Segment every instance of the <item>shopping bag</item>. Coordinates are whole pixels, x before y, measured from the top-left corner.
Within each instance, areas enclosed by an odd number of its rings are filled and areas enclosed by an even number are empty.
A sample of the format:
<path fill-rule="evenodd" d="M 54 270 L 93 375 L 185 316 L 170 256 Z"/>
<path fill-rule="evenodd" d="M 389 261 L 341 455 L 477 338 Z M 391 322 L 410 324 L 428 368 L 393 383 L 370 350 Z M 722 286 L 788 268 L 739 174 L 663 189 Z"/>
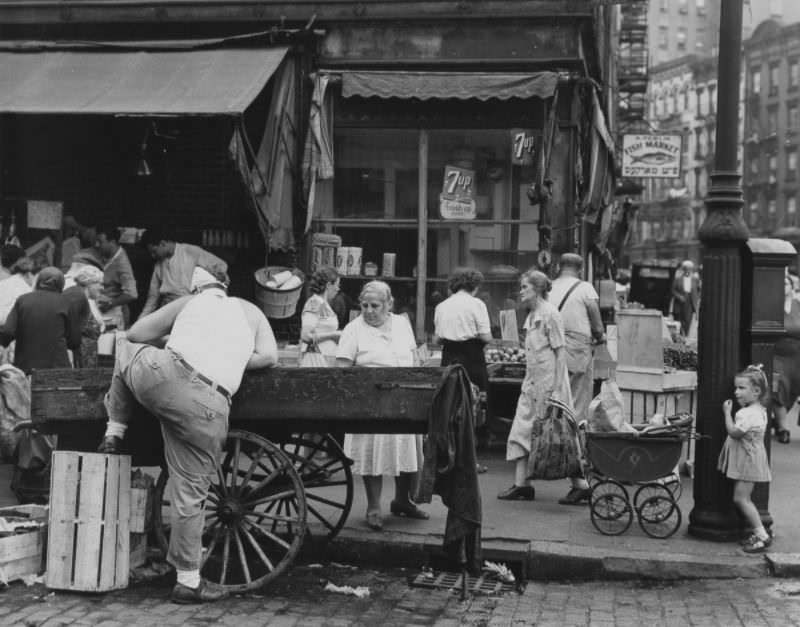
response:
<path fill-rule="evenodd" d="M 588 410 L 588 421 L 587 430 L 592 431 L 602 432 L 611 431 L 619 431 L 623 429 L 626 422 L 624 414 L 624 402 L 622 394 L 616 382 L 612 380 L 602 381 L 600 393 L 590 402 Z"/>
<path fill-rule="evenodd" d="M 549 480 L 583 476 L 577 437 L 577 427 L 571 409 L 565 404 L 554 399 L 549 399 L 544 416 L 534 420 L 531 439 L 531 448 L 527 466 L 527 478 Z"/>
<path fill-rule="evenodd" d="M 311 344 L 302 355 L 300 363 L 300 367 L 313 367 L 317 368 L 324 367 L 331 367 L 332 365 L 331 360 L 320 352 L 316 344 Z"/>

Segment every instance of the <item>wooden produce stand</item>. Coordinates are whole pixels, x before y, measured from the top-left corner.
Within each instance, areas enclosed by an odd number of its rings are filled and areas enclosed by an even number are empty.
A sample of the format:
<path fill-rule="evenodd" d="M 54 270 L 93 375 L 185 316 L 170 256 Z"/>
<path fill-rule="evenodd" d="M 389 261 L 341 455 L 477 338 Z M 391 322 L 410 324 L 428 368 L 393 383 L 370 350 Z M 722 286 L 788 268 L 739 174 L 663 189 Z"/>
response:
<path fill-rule="evenodd" d="M 616 371 L 616 381 L 623 395 L 627 417 L 632 424 L 645 422 L 656 413 L 669 416 L 681 413 L 689 413 L 696 417 L 697 403 L 697 372 L 687 370 L 672 370 L 665 368 L 663 353 L 663 319 L 660 311 L 647 309 L 622 309 L 617 314 L 617 345 L 618 361 Z M 686 471 L 691 472 L 692 454 L 690 438 L 687 442 L 687 454 Z"/>
<path fill-rule="evenodd" d="M 344 525 L 353 502 L 353 480 L 349 461 L 332 433 L 427 433 L 431 406 L 445 369 L 441 368 L 275 368 L 247 373 L 231 405 L 230 428 L 218 474 L 206 502 L 205 552 L 201 569 L 203 576 L 238 592 L 259 588 L 290 568 L 307 533 L 316 541 L 330 541 Z M 111 380 L 112 368 L 60 369 L 33 372 L 32 381 L 32 419 L 38 431 L 59 435 L 59 449 L 75 451 L 94 451 L 102 437 L 107 419 L 102 400 Z M 153 518 L 155 535 L 164 551 L 168 545 L 170 496 L 169 479 L 163 459 L 163 443 L 158 422 L 142 408 L 129 427 L 124 442 L 135 466 L 162 466 L 155 488 Z"/>

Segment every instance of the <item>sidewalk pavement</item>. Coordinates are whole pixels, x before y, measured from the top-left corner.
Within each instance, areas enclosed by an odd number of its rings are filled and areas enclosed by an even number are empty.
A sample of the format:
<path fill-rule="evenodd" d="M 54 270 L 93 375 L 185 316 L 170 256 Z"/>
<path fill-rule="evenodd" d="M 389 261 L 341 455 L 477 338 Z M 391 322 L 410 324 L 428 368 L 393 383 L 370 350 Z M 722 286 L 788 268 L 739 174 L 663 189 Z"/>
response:
<path fill-rule="evenodd" d="M 671 538 L 660 540 L 646 535 L 635 520 L 626 532 L 618 536 L 603 535 L 592 526 L 588 505 L 566 506 L 556 503 L 570 488 L 567 480 L 535 481 L 536 497 L 534 501 L 500 501 L 495 495 L 513 483 L 513 464 L 504 460 L 504 450 L 479 451 L 480 461 L 488 466 L 489 471 L 479 476 L 483 508 L 482 546 L 485 560 L 505 562 L 521 576 L 533 580 L 649 578 L 662 580 L 692 578 L 752 578 L 770 575 L 791 577 L 800 576 L 800 503 L 797 480 L 800 476 L 800 428 L 792 425 L 792 442 L 786 445 L 772 442 L 773 481 L 770 487 L 769 511 L 773 519 L 774 542 L 767 554 L 747 555 L 735 544 L 696 539 L 687 533 L 689 514 L 694 507 L 691 478 L 683 477 L 683 488 L 679 503 L 682 514 L 682 525 Z M 347 523 L 329 548 L 332 557 L 414 567 L 440 552 L 447 511 L 436 495 L 431 505 L 422 506 L 430 513 L 430 520 L 421 521 L 395 517 L 385 511 L 383 532 L 372 532 L 364 525 L 365 501 L 363 488 L 356 479 L 354 502 Z M 385 481 L 383 501 L 388 506 L 394 487 Z"/>
<path fill-rule="evenodd" d="M 679 501 L 682 517 L 681 527 L 672 537 L 662 540 L 648 537 L 635 522 L 620 536 L 604 536 L 591 525 L 589 506 L 567 506 L 556 503 L 570 488 L 566 480 L 535 482 L 536 500 L 511 502 L 498 500 L 495 495 L 513 483 L 513 466 L 504 460 L 504 451 L 497 448 L 479 452 L 480 460 L 490 469 L 479 477 L 483 503 L 482 546 L 485 560 L 505 563 L 523 578 L 534 580 L 571 580 L 644 578 L 664 580 L 702 578 L 752 578 L 772 575 L 793 577 L 800 576 L 800 502 L 796 478 L 800 478 L 800 428 L 793 424 L 791 444 L 773 443 L 769 510 L 774 521 L 774 542 L 767 554 L 747 556 L 736 543 L 721 543 L 692 538 L 687 532 L 689 514 L 693 507 L 692 480 L 684 476 L 682 494 Z M 423 521 L 391 516 L 387 510 L 394 488 L 387 479 L 384 483 L 384 528 L 380 533 L 369 530 L 364 523 L 365 505 L 364 490 L 359 478 L 355 477 L 353 506 L 345 526 L 329 545 L 314 548 L 315 558 L 416 568 L 432 562 L 440 555 L 447 510 L 436 495 L 431 504 L 423 506 L 431 518 Z M 9 491 L 10 465 L 0 465 L 0 506 L 16 504 Z"/>

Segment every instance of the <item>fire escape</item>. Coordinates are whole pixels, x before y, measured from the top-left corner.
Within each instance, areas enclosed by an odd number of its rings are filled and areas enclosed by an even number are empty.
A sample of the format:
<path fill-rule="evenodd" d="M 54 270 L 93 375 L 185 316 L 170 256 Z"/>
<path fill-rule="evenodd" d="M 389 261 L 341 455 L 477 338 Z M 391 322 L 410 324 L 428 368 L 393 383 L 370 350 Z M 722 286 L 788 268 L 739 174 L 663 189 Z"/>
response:
<path fill-rule="evenodd" d="M 621 21 L 617 59 L 618 105 L 617 116 L 619 134 L 648 132 L 647 115 L 648 59 L 648 30 L 647 26 L 648 0 L 629 0 L 621 4 Z M 623 189 L 618 189 L 617 193 L 634 194 L 641 192 L 641 187 L 632 181 L 621 180 Z M 617 154 L 617 162 L 621 164 L 621 155 Z"/>

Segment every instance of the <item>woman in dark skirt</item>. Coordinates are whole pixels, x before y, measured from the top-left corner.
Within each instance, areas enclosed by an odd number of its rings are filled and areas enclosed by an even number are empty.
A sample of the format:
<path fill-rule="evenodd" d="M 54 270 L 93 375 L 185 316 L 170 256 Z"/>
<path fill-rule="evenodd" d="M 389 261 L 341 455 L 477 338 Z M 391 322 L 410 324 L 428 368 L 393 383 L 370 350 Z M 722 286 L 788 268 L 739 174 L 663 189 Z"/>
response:
<path fill-rule="evenodd" d="M 485 402 L 488 385 L 488 377 L 484 352 L 484 346 L 492 339 L 489 315 L 485 303 L 475 296 L 483 281 L 483 275 L 478 271 L 471 268 L 456 268 L 448 280 L 450 296 L 436 306 L 434 314 L 435 335 L 442 346 L 442 366 L 458 363 L 464 367 L 472 383 L 478 387 Z M 481 426 L 476 415 L 476 427 Z M 479 472 L 486 470 L 479 464 Z"/>

